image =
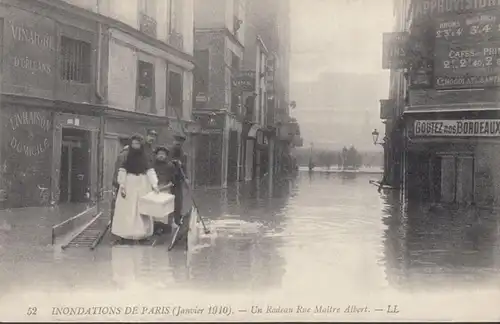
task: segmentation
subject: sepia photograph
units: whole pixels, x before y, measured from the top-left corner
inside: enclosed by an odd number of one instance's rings
[[[0,0],[0,322],[410,322],[427,321],[500,322],[500,0]]]

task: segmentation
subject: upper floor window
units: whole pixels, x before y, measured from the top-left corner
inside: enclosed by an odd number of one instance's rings
[[[153,90],[154,84],[154,67],[152,63],[139,60],[138,63],[138,71],[137,75],[138,75],[137,81],[138,93],[139,96],[145,98],[149,98],[153,97],[154,89]]]
[[[194,82],[195,92],[208,92],[209,74],[209,60],[210,60],[209,56],[209,52],[208,48],[203,50],[195,50],[194,55],[196,66],[194,70]]]
[[[182,25],[183,5],[183,1],[181,0],[167,0],[169,20],[168,18],[168,30],[169,34],[176,32],[177,33],[181,33],[182,31]]]
[[[240,19],[240,0],[233,0],[233,32],[236,34],[240,28],[242,23],[242,22]]]
[[[2,18],[0,18],[0,64],[2,64],[3,60],[3,33],[4,19]]]
[[[150,17],[154,18],[156,17],[157,9],[157,0],[139,0],[139,6],[140,12]]]
[[[236,90],[238,89],[233,89],[233,91],[231,91],[231,112],[236,113],[240,113],[241,97],[241,91]],[[240,59],[235,53],[231,51],[231,68],[232,78],[237,78],[240,70]]]
[[[61,76],[63,80],[72,81],[83,83],[90,83],[91,73],[91,47],[90,43],[74,39],[62,35],[61,40]]]
[[[231,51],[231,68],[233,73],[235,73],[239,72],[240,68],[240,59],[235,53]]]
[[[139,29],[144,33],[152,37],[156,38],[157,34],[157,23],[156,19],[157,5],[156,0],[139,0]]]
[[[183,91],[182,74],[173,71],[169,71],[168,88],[168,99],[169,106],[174,107],[182,107],[183,99]]]

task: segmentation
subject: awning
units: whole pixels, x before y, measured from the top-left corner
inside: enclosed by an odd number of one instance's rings
[[[249,131],[248,132],[247,138],[253,138],[255,139],[257,135],[257,132],[260,128],[260,126],[256,124],[255,124],[251,126]]]

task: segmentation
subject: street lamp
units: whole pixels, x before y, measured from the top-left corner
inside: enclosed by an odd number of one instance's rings
[[[373,133],[372,131],[372,136],[374,145],[382,145],[382,147],[385,143],[385,138],[384,136],[384,141],[380,142],[378,140],[380,134],[379,133],[377,129],[374,129]]]

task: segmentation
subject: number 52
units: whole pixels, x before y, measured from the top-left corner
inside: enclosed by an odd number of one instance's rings
[[[38,315],[37,314],[37,307],[28,307],[27,311],[27,315],[30,316]]]

